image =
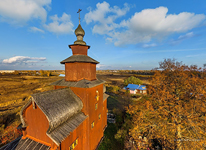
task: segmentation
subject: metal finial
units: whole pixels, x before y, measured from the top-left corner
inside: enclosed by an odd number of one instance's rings
[[[80,15],[80,11],[82,11],[82,9],[79,9],[77,13],[79,13],[79,25],[80,23],[80,18],[81,20]]]

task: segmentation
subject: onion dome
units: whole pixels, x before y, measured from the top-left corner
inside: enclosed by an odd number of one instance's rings
[[[83,29],[80,24],[79,24],[75,31],[75,36],[76,34],[77,40],[73,43],[75,44],[86,45],[86,42],[83,41],[83,36],[84,38],[85,33]]]

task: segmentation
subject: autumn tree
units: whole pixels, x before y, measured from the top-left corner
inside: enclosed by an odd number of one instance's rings
[[[133,138],[135,142],[137,147],[142,148],[159,146],[160,148],[171,149],[185,150],[192,149],[202,149],[206,148],[206,79],[206,75],[205,70],[201,69],[196,66],[188,66],[184,65],[180,62],[174,60],[168,59],[163,61],[159,63],[160,67],[163,71],[155,71],[154,76],[151,81],[151,86],[147,89],[151,97],[145,97],[137,102],[128,109],[128,113],[132,115],[134,128],[130,130],[130,134]],[[146,139],[143,142],[142,139]]]
[[[126,86],[129,84],[142,84],[142,81],[140,79],[133,76],[130,77],[124,80],[125,87]]]

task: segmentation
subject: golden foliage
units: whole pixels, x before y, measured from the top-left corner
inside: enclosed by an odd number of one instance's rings
[[[156,71],[152,80],[151,81],[151,86],[147,89],[150,94],[149,99],[143,98],[133,105],[130,106],[127,112],[133,116],[133,120],[134,128],[130,130],[130,134],[133,138],[138,146],[140,136],[148,139],[149,143],[142,146],[142,148],[151,147],[156,139],[161,144],[162,148],[171,149],[203,149],[206,145],[206,101],[205,97],[206,87],[206,72],[200,68],[193,66],[189,67],[173,60],[165,60],[159,64],[163,71]]]

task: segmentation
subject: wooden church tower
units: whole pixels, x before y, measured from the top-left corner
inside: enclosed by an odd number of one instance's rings
[[[27,104],[22,109],[20,115],[23,126],[23,136],[16,146],[16,150],[23,150],[27,149],[38,150],[95,150],[102,139],[104,131],[107,125],[107,101],[108,95],[105,93],[106,89],[103,84],[104,82],[96,77],[96,65],[98,62],[87,55],[87,52],[90,47],[83,40],[85,33],[80,24],[80,22],[75,32],[77,39],[69,48],[71,48],[73,55],[60,62],[65,65],[65,78],[50,85],[54,85],[54,90],[40,93],[33,94]]]

